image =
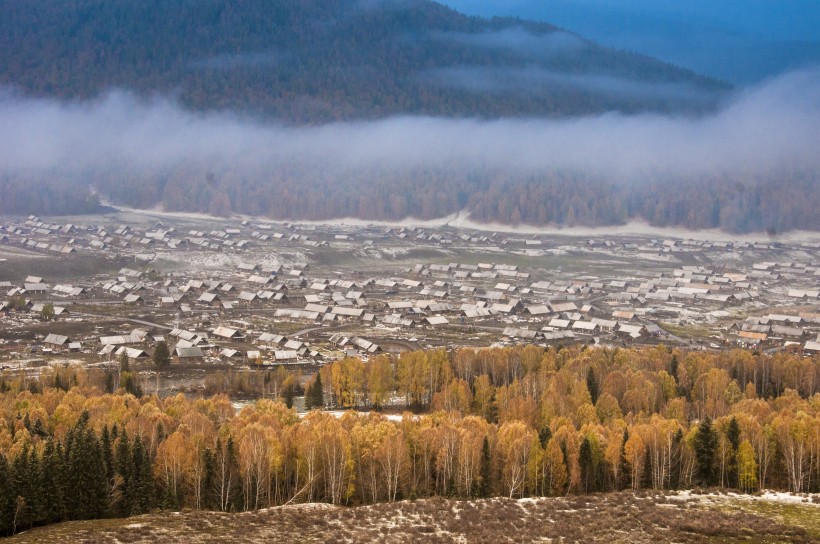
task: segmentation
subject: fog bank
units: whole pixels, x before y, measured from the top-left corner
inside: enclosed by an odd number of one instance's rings
[[[172,167],[182,163],[199,162],[236,169],[302,161],[347,168],[388,165],[392,168],[437,164],[459,164],[508,169],[512,172],[548,170],[577,171],[610,177],[610,181],[621,182],[660,172],[676,177],[725,172],[760,174],[782,170],[816,170],[820,165],[820,70],[794,72],[738,94],[716,114],[700,117],[613,114],[564,120],[512,119],[489,121],[410,117],[296,128],[252,122],[227,113],[195,113],[184,110],[167,98],[141,99],[127,92],[113,91],[93,101],[65,103],[54,100],[24,98],[8,91],[0,97],[0,144],[5,151],[0,157],[0,170],[4,175],[50,170],[68,176],[109,161],[135,169]]]

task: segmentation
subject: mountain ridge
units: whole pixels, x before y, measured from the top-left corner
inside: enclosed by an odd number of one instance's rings
[[[628,113],[651,111],[702,111],[713,106],[728,85],[640,55],[610,50],[548,24],[508,18],[485,19],[463,15],[443,5],[427,0],[316,0],[310,1],[256,0],[234,3],[222,0],[119,2],[91,0],[24,3],[3,0],[0,4],[0,45],[6,53],[0,59],[0,84],[18,87],[27,95],[87,99],[114,88],[176,96],[183,105],[194,110],[236,110],[296,124],[375,118],[403,114],[455,117],[487,117],[572,116],[616,110]],[[607,91],[599,79],[624,83],[620,92]],[[680,92],[666,94],[663,88],[672,86]]]

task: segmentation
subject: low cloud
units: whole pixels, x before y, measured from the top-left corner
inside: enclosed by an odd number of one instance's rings
[[[572,34],[562,31],[557,31],[539,34],[535,34],[520,27],[512,27],[496,31],[488,31],[477,33],[451,32],[439,32],[432,36],[435,40],[465,44],[473,48],[480,48],[511,52],[522,58],[529,59],[549,59],[561,55],[565,56],[580,51],[590,44]]]
[[[575,93],[579,92],[606,97],[632,100],[637,102],[646,101],[671,103],[705,107],[715,102],[717,96],[714,92],[698,88],[690,83],[659,83],[628,79],[606,75],[562,73],[538,67],[511,68],[505,67],[462,66],[458,67],[435,69],[426,72],[423,77],[428,81],[439,86],[460,89],[482,94],[487,93],[501,94],[513,92],[531,95],[541,95],[558,92]]]
[[[489,168],[525,176],[547,171],[578,172],[615,182],[629,182],[660,173],[675,179],[725,173],[759,175],[804,171],[817,172],[820,168],[820,70],[795,72],[739,94],[717,113],[698,117],[610,114],[563,120],[484,120],[406,117],[295,128],[249,121],[228,113],[192,113],[165,98],[142,99],[125,92],[112,92],[93,101],[75,102],[27,98],[8,92],[0,96],[0,174],[53,173],[58,177],[82,181],[83,172],[109,163],[130,176],[198,162],[216,171],[229,171],[240,177],[264,175],[264,170],[302,163],[317,168],[367,171],[442,167],[467,173]],[[369,181],[363,178],[360,183],[365,189]]]

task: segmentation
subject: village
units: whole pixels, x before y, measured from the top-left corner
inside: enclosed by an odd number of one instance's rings
[[[194,216],[119,212],[101,216],[69,218],[0,218],[0,370],[34,372],[47,365],[74,364],[105,367],[125,357],[134,364],[149,364],[156,345],[165,341],[178,369],[268,368],[282,366],[304,374],[340,358],[436,347],[578,344],[620,346],[663,344],[691,349],[727,350],[742,347],[768,351],[795,350],[808,356],[820,351],[820,243],[762,241],[704,240],[605,235],[589,237],[491,232],[449,227],[277,223],[254,219],[221,220]]]

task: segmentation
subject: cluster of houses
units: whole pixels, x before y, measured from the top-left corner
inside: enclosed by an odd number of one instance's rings
[[[310,256],[284,264],[277,251],[294,247],[376,248],[384,245],[431,244],[455,247],[486,245],[527,256],[546,249],[549,241],[538,237],[515,238],[502,235],[430,230],[413,227],[392,229],[366,228],[341,232],[328,227],[243,222],[216,230],[185,230],[157,223],[149,227],[57,225],[30,218],[0,227],[0,243],[51,252],[56,245],[90,253],[112,251],[135,257],[134,265],[74,281],[53,282],[34,276],[0,282],[0,312],[4,319],[26,315],[35,320],[48,307],[50,320],[97,320],[103,329],[110,313],[140,318],[164,328],[142,326],[126,334],[105,334],[81,339],[50,332],[42,342],[47,349],[91,353],[108,359],[125,355],[136,360],[148,357],[157,341],[167,341],[177,360],[219,360],[252,364],[317,362],[339,353],[369,356],[397,339],[427,344],[444,335],[484,333],[483,342],[585,343],[590,342],[618,344],[687,341],[667,334],[664,324],[683,325],[697,323],[707,327],[719,346],[739,345],[770,348],[797,346],[809,353],[817,351],[820,329],[820,266],[810,260],[799,262],[761,260],[749,266],[739,259],[733,265],[681,265],[679,260],[641,270],[572,273],[499,262],[432,262],[395,266],[383,262],[369,270],[337,270],[311,262]],[[772,244],[655,240],[621,241],[589,239],[578,242],[579,251],[639,256],[643,253],[740,252],[752,257],[777,255],[785,248]],[[209,268],[183,267],[179,272],[161,273],[139,258],[160,253],[166,259],[184,261],[188,253],[201,251],[230,252],[234,264]],[[786,314],[766,312],[771,307],[795,307],[800,309]],[[817,255],[819,247],[802,244],[801,254]],[[105,315],[95,317],[94,307],[105,308]],[[504,261],[504,252],[493,253]]]

